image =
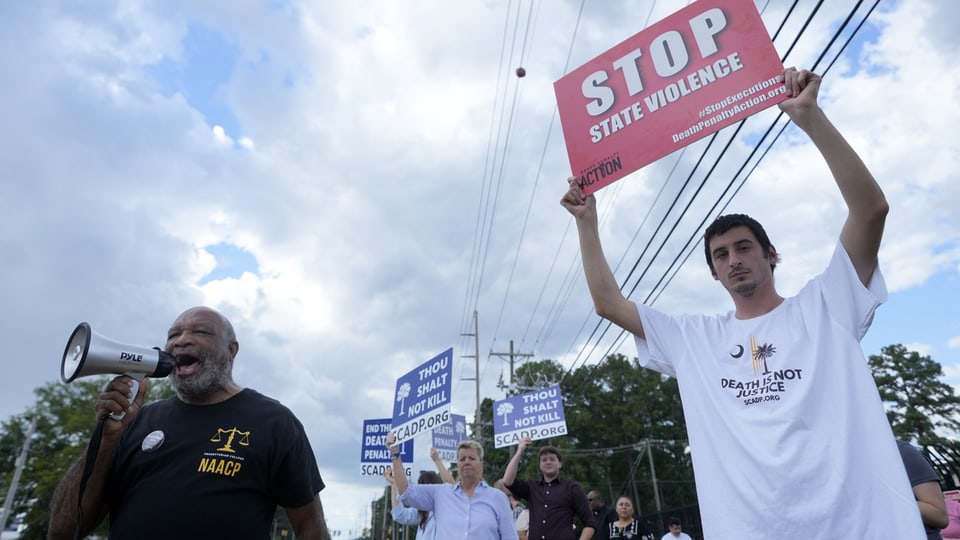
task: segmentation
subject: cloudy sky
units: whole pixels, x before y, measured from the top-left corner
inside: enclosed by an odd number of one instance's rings
[[[572,367],[594,364],[609,351],[635,356],[635,348],[594,316],[582,277],[572,221],[559,204],[569,171],[551,83],[681,6],[682,2],[451,2],[168,1],[2,2],[0,116],[0,283],[5,373],[0,379],[0,418],[22,413],[34,403],[33,389],[57,380],[66,337],[83,320],[101,334],[130,344],[161,345],[170,322],[184,309],[200,303],[218,308],[234,322],[241,346],[235,369],[236,381],[282,400],[305,422],[328,487],[322,494],[332,529],[354,531],[369,519],[366,503],[382,492],[382,478],[362,478],[358,471],[361,421],[389,416],[396,377],[454,346],[454,412],[473,417],[476,349],[483,397],[502,398],[497,382],[510,379],[503,353],[511,349]],[[955,61],[960,4],[932,0],[882,1],[851,40],[873,2],[865,2],[829,49],[828,45],[856,1],[831,1],[805,24],[816,2],[803,0],[785,20],[791,2],[756,0],[770,34],[787,65],[815,66],[822,73],[849,39],[846,49],[825,75],[820,103],[870,166],[892,204],[880,259],[892,295],[863,343],[867,355],[900,342],[943,363],[947,382],[960,385],[960,251],[958,138],[960,69]],[[814,149],[791,127],[774,141],[763,134],[777,117],[775,108],[750,119],[734,138],[728,128],[710,145],[700,141],[599,192],[607,257],[633,297],[672,312],[729,310],[730,299],[710,277],[698,250],[676,273],[668,265],[689,253],[685,246],[718,199],[726,210],[750,213],[764,223],[783,257],[776,276],[782,293],[792,294],[827,262],[844,216],[842,201]],[[680,213],[712,164],[717,164],[682,219]]]

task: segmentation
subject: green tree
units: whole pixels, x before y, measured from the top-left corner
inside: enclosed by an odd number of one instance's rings
[[[640,366],[636,360],[618,354],[609,356],[598,365],[581,367],[571,374],[561,386],[563,390],[572,457],[583,457],[582,470],[576,478],[588,489],[598,489],[611,505],[620,494],[630,496],[644,515],[657,511],[658,501],[661,509],[689,504],[696,501],[691,462],[686,451],[687,441],[685,424],[676,380]]]
[[[940,433],[955,435],[960,429],[957,412],[960,405],[960,397],[956,396],[952,387],[940,380],[943,375],[941,365],[927,356],[921,356],[918,352],[910,351],[900,343],[883,347],[880,355],[870,355],[869,364],[886,408],[888,417],[896,437],[909,441],[915,441],[921,445],[937,445],[946,438]]]
[[[62,476],[84,450],[97,421],[94,415],[94,404],[110,377],[101,377],[80,379],[69,384],[51,383],[36,389],[37,403],[25,412],[14,416],[0,424],[0,493],[6,494],[13,477],[17,457],[23,445],[30,420],[36,419],[35,430],[11,510],[11,518],[18,517],[26,527],[21,536],[22,540],[41,540],[47,537],[50,504],[54,491]],[[172,386],[167,380],[151,380],[147,400],[152,401],[174,394]],[[106,527],[101,527],[97,534],[106,536]]]

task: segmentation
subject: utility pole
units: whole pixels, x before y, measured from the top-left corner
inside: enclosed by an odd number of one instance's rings
[[[509,385],[501,385],[501,389],[514,386],[514,378],[515,358],[529,358],[535,355],[532,353],[518,353],[514,351],[514,340],[509,340],[509,352],[491,352],[489,355],[501,357],[509,357],[510,377]]]
[[[659,492],[652,454],[652,445],[649,439],[646,442],[647,447],[646,447],[648,459],[651,470],[651,478],[653,487],[656,509],[658,513],[662,512],[660,497]]]
[[[5,530],[13,502],[20,477],[25,464],[32,438],[36,425],[36,416],[32,416],[30,424],[28,428],[21,452],[16,462],[16,466],[14,475],[7,494],[0,518],[0,531]]]
[[[461,336],[471,336],[475,338],[475,348],[474,355],[462,355],[463,358],[474,358],[475,362],[475,377],[471,378],[466,378],[460,379],[466,381],[475,380],[476,404],[474,428],[474,435],[476,440],[482,443],[482,439],[480,425],[480,413],[481,405],[480,394],[479,361],[478,315],[475,309],[473,313],[474,327],[474,332],[471,334],[461,334]]]

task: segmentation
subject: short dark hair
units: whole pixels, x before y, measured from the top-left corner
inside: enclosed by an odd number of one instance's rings
[[[669,526],[675,526],[673,525],[681,526],[681,521],[680,519],[675,517],[671,517],[669,520]]]
[[[703,237],[705,258],[712,274],[716,274],[716,270],[713,263],[709,244],[712,238],[723,234],[736,227],[742,226],[748,228],[757,240],[766,257],[770,257],[771,251],[771,242],[766,232],[761,224],[751,217],[744,214],[728,214],[717,217],[706,229]],[[770,261],[771,272],[775,269],[776,261]]]
[[[562,457],[558,448],[552,445],[543,446],[539,451],[538,455],[538,459],[545,454],[552,454],[557,456],[558,461],[562,462]]]
[[[426,470],[423,471],[422,470],[418,479],[418,484],[441,484],[442,480],[437,472]]]

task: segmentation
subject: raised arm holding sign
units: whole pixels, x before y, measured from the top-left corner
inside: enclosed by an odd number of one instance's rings
[[[575,517],[579,517],[583,525],[579,540],[591,540],[597,528],[596,520],[581,486],[575,481],[561,477],[562,459],[559,449],[550,445],[542,447],[538,452],[539,467],[542,477],[535,480],[521,480],[517,478],[519,463],[527,447],[533,440],[529,437],[523,437],[518,443],[516,452],[512,457],[504,471],[503,485],[512,492],[517,499],[527,500],[530,513],[529,538],[569,539],[573,537],[572,525]]]
[[[595,195],[586,195],[574,177],[560,203],[575,217],[587,283],[598,314],[634,334],[640,365],[677,378],[688,432],[705,536],[718,540],[750,538],[807,539],[814,532],[822,537],[867,538],[922,538],[923,528],[889,423],[859,343],[888,292],[878,266],[878,252],[889,204],[867,167],[818,105],[821,77],[809,71],[790,68],[783,72],[785,99],[779,106],[818,148],[848,209],[830,264],[793,297],[780,296],[773,280],[779,254],[761,225],[746,214],[719,216],[704,232],[704,254],[711,276],[728,291],[735,309],[722,315],[670,315],[624,298],[604,256],[599,237]],[[809,178],[810,171],[802,167],[789,173]]]

